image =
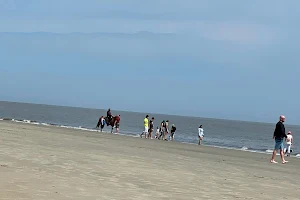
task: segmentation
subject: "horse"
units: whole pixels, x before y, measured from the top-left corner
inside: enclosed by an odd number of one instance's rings
[[[112,116],[111,120],[109,122],[109,118],[107,117],[104,118],[107,125],[107,126],[111,126],[112,128],[111,129],[111,133],[113,133],[113,131],[116,119],[116,116]]]
[[[109,117],[104,117],[104,119],[106,123],[107,126],[111,126],[112,128],[111,129],[111,133],[113,133],[114,125],[115,127],[116,116],[112,116],[111,120],[109,122]],[[101,124],[101,119],[100,117],[96,126],[96,129],[97,127],[98,129]]]

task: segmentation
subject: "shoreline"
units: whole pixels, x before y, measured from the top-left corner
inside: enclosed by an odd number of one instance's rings
[[[28,124],[37,126],[41,126],[59,128],[69,129],[78,130],[89,132],[99,133],[108,134],[112,134],[112,133],[105,131],[101,132],[101,131],[97,129],[93,129],[79,126],[79,127],[68,126],[64,125],[55,124],[51,124],[35,121],[28,120],[24,120],[5,118],[0,118],[0,122],[2,121],[6,122],[17,123]],[[274,152],[270,149],[265,150],[253,149],[247,147],[243,147],[239,148],[240,147],[220,146],[207,144],[203,144],[200,146],[203,146],[221,149],[225,149],[239,151],[255,153],[270,155]],[[128,137],[139,138],[139,135],[130,134],[126,134],[121,132],[122,133],[117,134],[113,133],[113,135],[119,135]],[[167,141],[169,142],[186,144],[191,145],[199,145],[196,143],[184,142],[174,140],[176,141]],[[295,153],[297,154],[291,154],[291,156],[289,157],[300,158],[300,153]],[[277,155],[281,155],[278,152]],[[157,139],[152,139],[155,140]]]

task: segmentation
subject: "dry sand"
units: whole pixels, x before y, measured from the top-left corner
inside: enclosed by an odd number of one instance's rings
[[[36,199],[40,200],[47,199],[82,199],[86,200],[105,199],[126,199],[130,200],[141,199],[185,199],[189,200],[196,199],[291,199],[300,200],[300,159],[290,158],[288,164],[269,164],[270,155],[223,149],[202,146],[136,138],[124,136],[67,129],[23,124],[1,121],[0,126],[0,199]]]

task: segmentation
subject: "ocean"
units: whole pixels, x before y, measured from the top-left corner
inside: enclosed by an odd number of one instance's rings
[[[274,146],[274,142],[272,138],[276,122],[275,120],[273,124],[267,123],[251,122],[195,117],[169,115],[145,113],[118,111],[111,108],[113,115],[121,114],[120,133],[131,136],[136,136],[143,131],[143,119],[147,114],[151,117],[155,117],[154,124],[156,128],[162,120],[169,120],[170,125],[175,124],[177,129],[175,136],[175,141],[196,144],[198,141],[198,128],[201,123],[204,129],[204,136],[203,145],[208,145],[217,147],[230,148],[246,151],[250,151],[264,153],[271,153]],[[0,101],[0,120],[8,120],[25,123],[31,123],[39,125],[56,126],[67,128],[81,129],[88,131],[94,131],[99,118],[106,115],[106,110],[100,109],[81,108],[73,107],[46,105],[9,102]],[[292,131],[294,138],[293,155],[300,156],[300,137],[296,137],[300,130],[300,126],[285,124],[286,131]],[[110,127],[105,127],[104,131],[110,132]]]

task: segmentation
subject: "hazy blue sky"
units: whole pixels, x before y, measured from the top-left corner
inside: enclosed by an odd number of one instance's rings
[[[300,46],[300,1],[292,0],[287,1],[277,0],[225,0],[153,0],[149,1],[131,0],[0,0],[0,100],[16,101],[103,108],[107,108],[147,112],[152,112],[259,121],[277,121],[279,114],[285,114],[289,123],[299,124],[300,110],[299,104]]]

